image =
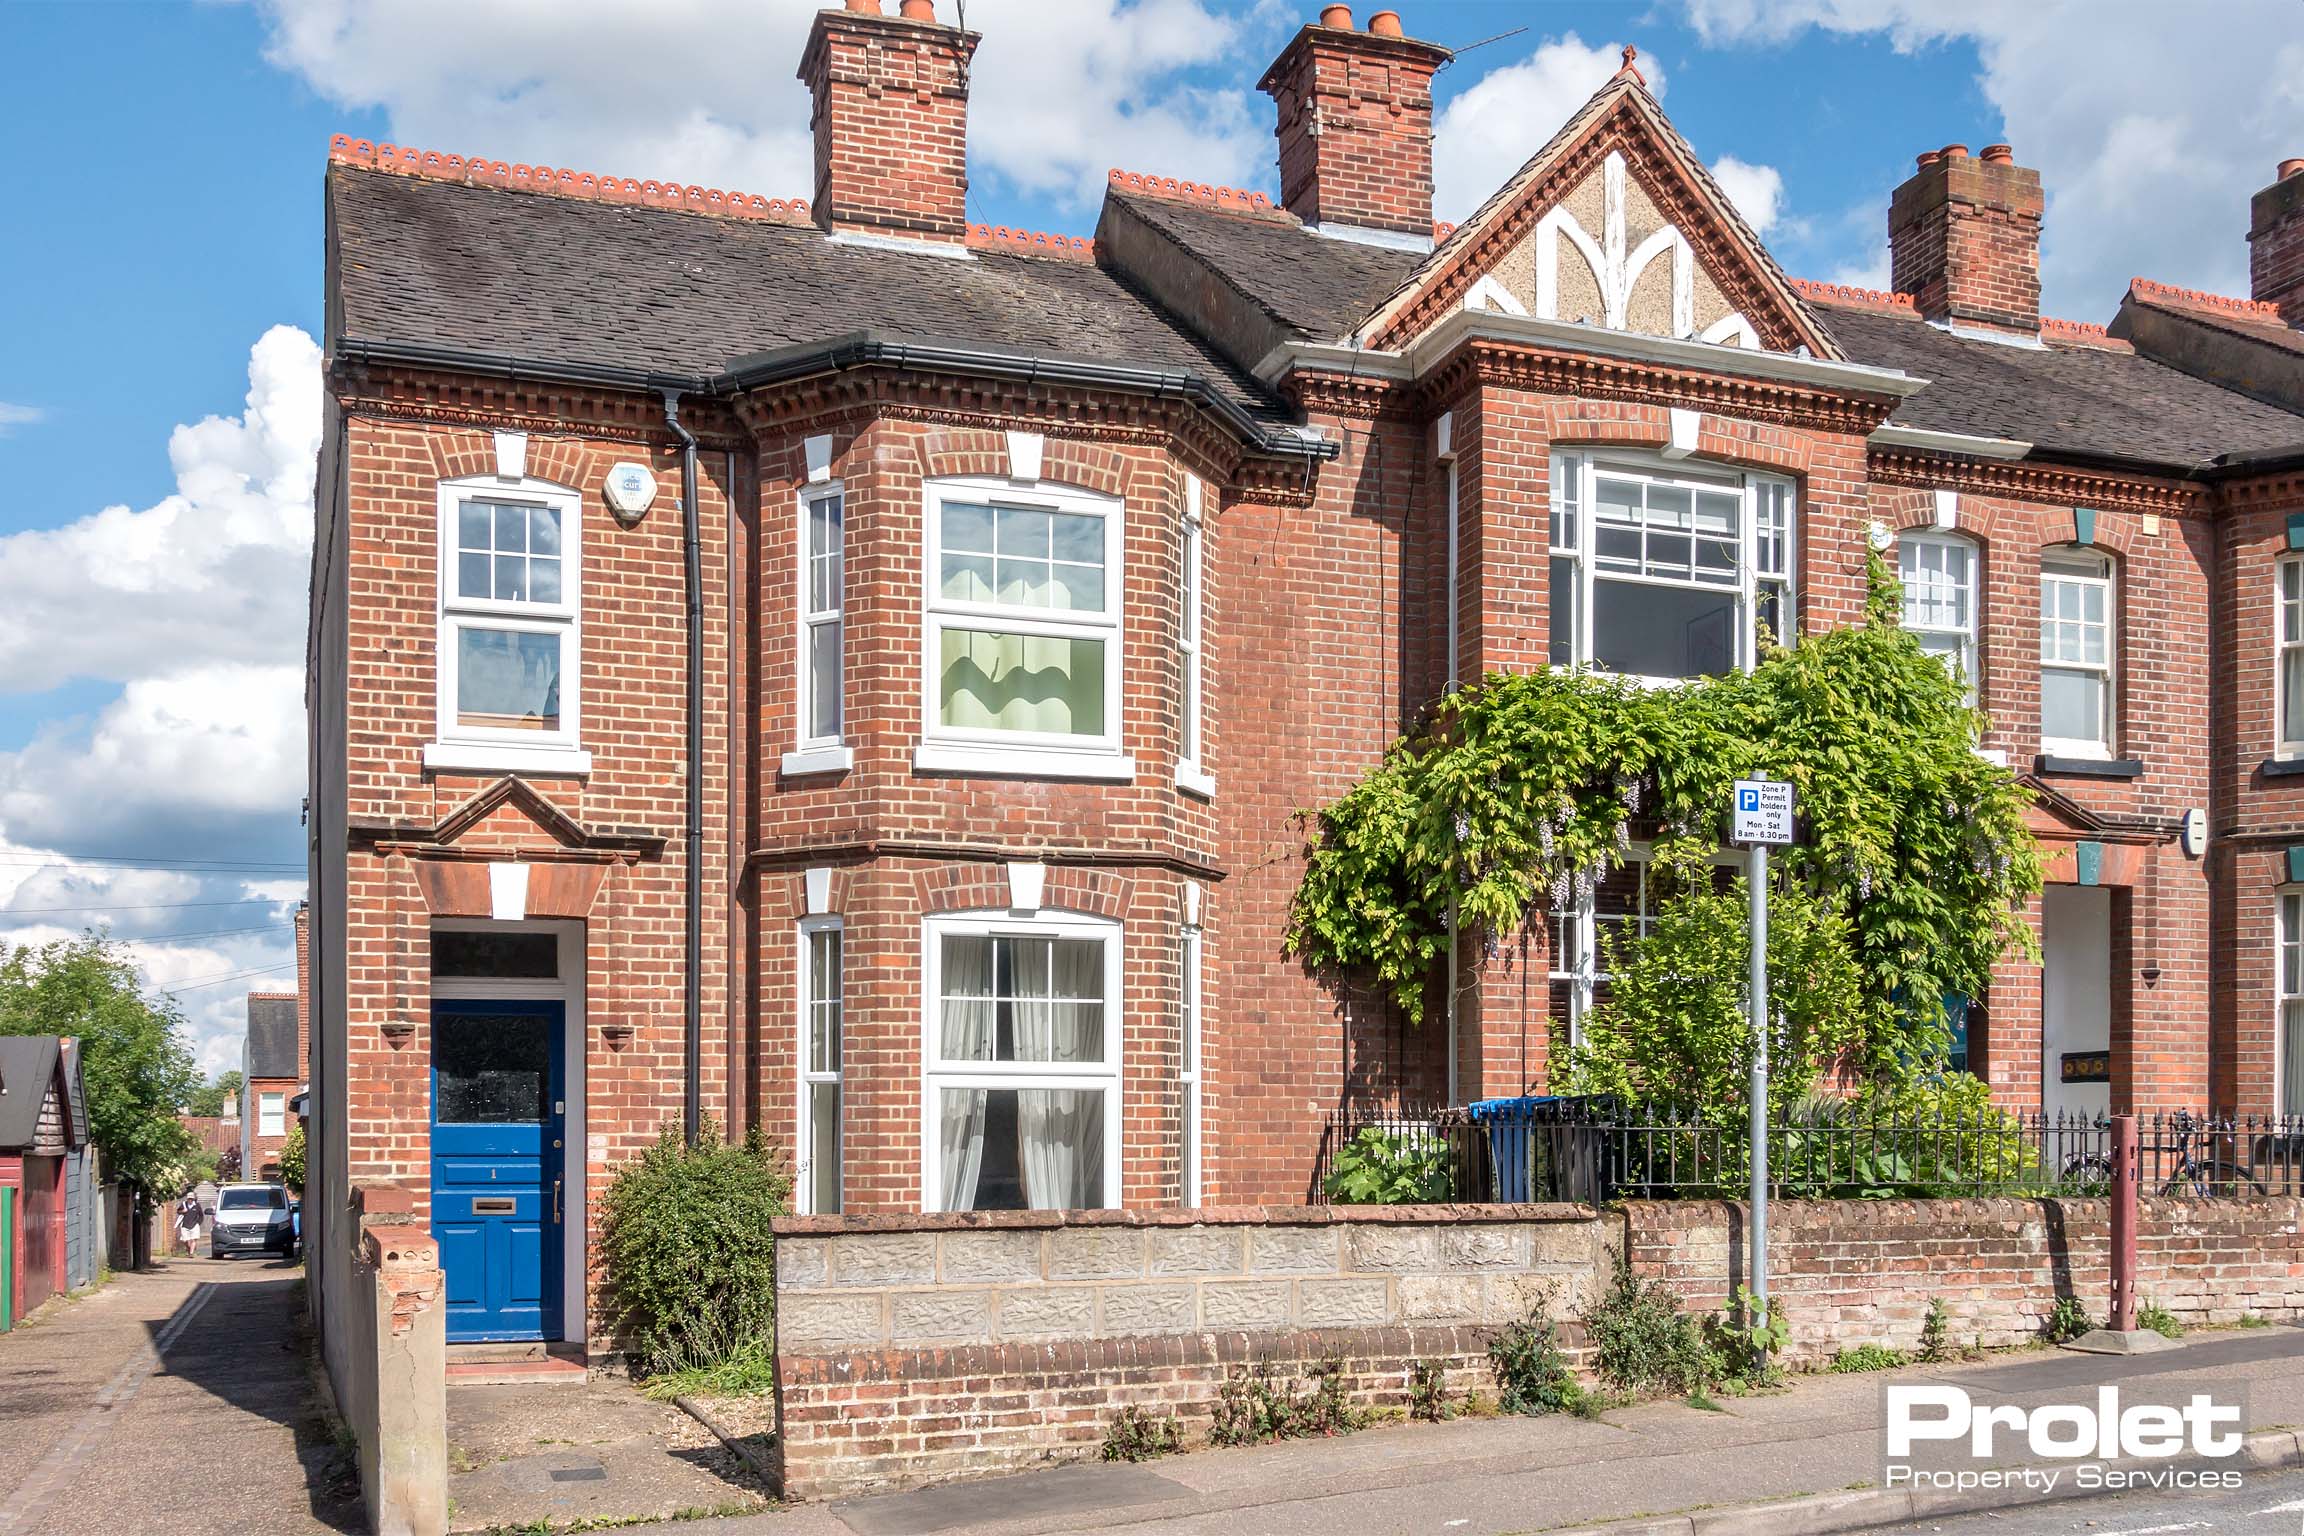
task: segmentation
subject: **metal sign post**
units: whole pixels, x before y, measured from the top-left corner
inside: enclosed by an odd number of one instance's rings
[[[1754,1039],[1750,1073],[1750,1288],[1756,1303],[1755,1328],[1767,1322],[1768,1073],[1768,1019],[1770,1015],[1767,969],[1768,923],[1768,847],[1792,843],[1793,786],[1760,777],[1733,784],[1732,841],[1749,846],[1748,891],[1750,922],[1748,1013]]]

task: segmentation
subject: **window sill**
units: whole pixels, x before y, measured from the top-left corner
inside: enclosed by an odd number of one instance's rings
[[[2141,760],[2074,756],[2043,753],[2036,759],[2035,772],[2046,775],[2115,779],[2136,779],[2144,774],[2144,765]]]
[[[579,748],[448,742],[434,741],[423,747],[423,769],[435,772],[502,772],[534,777],[587,777],[594,771],[592,754]]]
[[[915,749],[913,762],[916,771],[967,775],[1132,782],[1137,767],[1131,756],[1089,754],[1020,747],[1014,748],[924,742]]]
[[[2008,752],[2003,748],[1989,748],[1978,745],[1974,749],[1977,756],[1982,760],[1994,766],[2005,768],[2009,763]]]
[[[1180,761],[1176,766],[1174,780],[1179,789],[1204,799],[1213,799],[1216,792],[1216,782],[1213,776],[1195,764]]]
[[[780,771],[785,778],[849,772],[854,766],[854,749],[845,745],[830,745],[786,752],[781,756]]]
[[[2276,757],[2267,759],[2260,764],[2259,772],[2262,777],[2269,779],[2304,777],[2304,757],[2295,758]]]

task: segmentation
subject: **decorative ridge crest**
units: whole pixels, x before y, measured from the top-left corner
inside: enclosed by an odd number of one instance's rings
[[[2218,309],[2246,318],[2266,320],[2276,324],[2285,325],[2279,306],[2271,303],[2236,298],[2200,290],[2159,283],[2139,276],[2132,279],[2130,292],[2137,298],[2170,300],[2195,306]]]
[[[1265,193],[1174,178],[1130,172],[1115,167],[1108,173],[1109,184],[1124,191],[1176,200],[1205,203],[1226,211],[1274,215],[1279,211]]]
[[[1095,259],[1094,241],[1089,238],[978,223],[968,225],[965,244],[971,248],[998,251],[1028,256],[1093,263]]]
[[[2048,339],[2118,351],[2134,351],[2129,343],[2110,337],[2106,325],[2043,316],[2040,322],[2041,335]]]
[[[1791,287],[1805,299],[1918,314],[1916,303],[1910,294],[1790,277]]]
[[[805,199],[781,199],[673,182],[585,173],[567,169],[440,153],[337,134],[331,137],[329,161],[447,183],[501,188],[611,204],[656,207],[740,219],[791,224],[808,223],[810,207]]]
[[[1435,220],[1433,227],[1432,234],[1435,245],[1445,242],[1458,229],[1458,224],[1454,222]]]

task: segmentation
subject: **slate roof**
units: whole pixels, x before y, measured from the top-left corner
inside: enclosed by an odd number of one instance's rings
[[[1958,337],[1911,315],[1825,302],[1815,306],[1853,361],[1894,368],[1931,381],[1926,388],[1900,402],[1891,420],[1912,428],[2030,441],[2047,454],[2078,453],[2192,466],[2224,453],[2292,447],[2304,442],[2304,418],[2206,382],[2152,359],[2106,347],[2055,343],[2036,349]]]
[[[331,340],[456,348],[532,361],[713,376],[748,356],[870,329],[961,345],[987,345],[1064,359],[1186,370],[1259,417],[1278,414],[1277,403],[1248,377],[1112,274],[1089,263],[977,250],[968,262],[828,240],[815,228],[431,180],[336,163],[327,182],[332,244]]]
[[[20,1149],[34,1144],[42,1108],[57,1073],[61,1044],[56,1036],[0,1036],[0,1139],[0,1149]]]
[[[1271,317],[1307,339],[1336,340],[1350,332],[1424,261],[1423,253],[1369,245],[1312,234],[1289,215],[1230,212],[1166,197],[1133,195],[1112,188],[1106,193],[1201,260]]]
[[[293,995],[251,994],[246,1002],[248,1014],[243,1073],[247,1079],[276,1079],[303,1080],[304,1068],[298,1057],[297,1001]]]

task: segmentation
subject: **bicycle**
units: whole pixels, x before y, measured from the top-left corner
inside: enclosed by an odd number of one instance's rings
[[[2209,1198],[2264,1197],[2268,1190],[2248,1165],[2228,1157],[2215,1157],[2213,1143],[2216,1138],[2229,1138],[2235,1130],[2230,1121],[2205,1120],[2179,1110],[2167,1118],[2167,1125],[2174,1133],[2174,1142],[2145,1144],[2140,1150],[2176,1153],[2175,1172],[2162,1183],[2157,1193],[2166,1196]],[[2195,1155],[2194,1143],[2198,1142],[2206,1156]]]

